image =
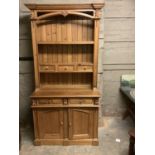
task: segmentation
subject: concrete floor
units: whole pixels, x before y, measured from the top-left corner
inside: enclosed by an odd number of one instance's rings
[[[123,120],[119,117],[105,117],[100,120],[99,135],[99,146],[79,146],[75,145],[71,146],[34,146],[33,143],[33,132],[31,128],[30,127],[24,128],[22,130],[22,140],[21,144],[22,144],[20,152],[20,155],[128,155],[129,138],[128,133],[129,129],[131,129],[134,125],[131,119],[129,117],[125,120]],[[117,142],[116,139],[120,140],[120,142]]]

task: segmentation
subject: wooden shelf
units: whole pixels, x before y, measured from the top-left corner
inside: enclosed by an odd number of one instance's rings
[[[81,65],[93,66],[93,63],[86,62],[82,62],[80,63],[76,62],[74,63],[39,63],[39,65],[47,66],[47,65],[51,66],[49,65],[76,65],[83,66]]]
[[[80,108],[84,107],[93,108],[99,108],[99,105],[89,105],[91,104],[85,105],[81,105],[79,106],[78,104],[76,105],[77,104],[73,105],[64,105],[66,106],[57,104],[55,105],[46,105],[48,104],[44,105],[31,106],[31,108],[38,108],[36,109],[43,108],[76,108],[74,107],[79,108],[80,106]]]
[[[45,44],[52,45],[57,45],[55,44],[60,45],[58,44],[63,45],[75,45],[73,44],[78,45],[84,45],[91,44],[89,45],[94,44],[94,41],[81,41],[67,42],[69,41],[63,42],[65,41],[61,42],[52,42],[44,41],[40,41],[36,43],[39,45],[47,45]]]
[[[38,72],[42,73],[93,73],[93,71],[52,71],[51,71],[42,70]]]
[[[68,89],[63,90],[61,89],[62,90],[58,89],[51,90],[37,89],[39,90],[35,90],[31,96],[31,97],[35,98],[50,97],[100,97],[100,94],[98,90],[76,90],[70,89],[66,90]]]

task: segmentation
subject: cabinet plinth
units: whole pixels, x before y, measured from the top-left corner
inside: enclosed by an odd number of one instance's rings
[[[97,89],[97,80],[98,48],[100,9],[105,5],[101,3],[94,3],[92,4],[56,4],[52,5],[42,4],[25,4],[31,11],[31,26],[34,63],[35,79],[35,90],[31,96],[32,102],[31,108],[33,113],[34,129],[35,136],[34,143],[36,145],[76,145],[78,144],[83,145],[87,144],[94,145],[98,145],[98,114],[100,93]]]

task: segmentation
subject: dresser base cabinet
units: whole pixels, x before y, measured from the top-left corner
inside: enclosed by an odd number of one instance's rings
[[[70,145],[85,144],[98,145],[98,134],[97,136],[98,130],[98,107],[88,107],[88,105],[82,105],[76,106],[72,104],[73,105],[62,106],[61,108],[56,106],[57,105],[49,104],[39,104],[37,105],[32,105],[33,117],[34,121],[35,137],[34,144],[37,145]],[[47,100],[43,99],[37,99],[37,101],[43,101],[40,103]],[[61,101],[63,99],[56,99]],[[67,99],[70,100],[72,99]]]

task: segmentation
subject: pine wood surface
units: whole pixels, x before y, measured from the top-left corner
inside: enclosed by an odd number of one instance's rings
[[[31,106],[33,114],[35,138],[34,143],[36,145],[62,144],[60,145],[87,144],[98,145],[98,116],[99,100],[100,94],[97,88],[98,54],[99,23],[100,15],[100,10],[104,4],[98,3],[94,3],[96,4],[66,5],[25,4],[30,9],[32,14],[31,17],[32,41],[34,62],[35,80],[35,90],[31,96],[32,102]]]
[[[80,90],[82,89],[78,90],[72,89],[64,90],[64,91],[61,89],[55,89],[51,90],[47,89],[48,90],[44,89],[40,89],[35,91],[34,91],[32,95],[31,96],[32,98],[45,97],[51,97],[49,96],[54,97],[99,97],[100,95],[99,91],[97,90]]]

